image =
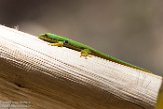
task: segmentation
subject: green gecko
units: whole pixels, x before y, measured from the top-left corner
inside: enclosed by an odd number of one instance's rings
[[[54,34],[48,33],[43,34],[39,35],[39,38],[50,43],[49,45],[54,46],[62,47],[66,47],[71,49],[76,50],[81,52],[81,55],[79,56],[83,57],[81,56],[86,57],[90,55],[90,54],[93,55],[100,57],[113,62],[126,66],[136,69],[147,72],[151,72],[147,70],[136,66],[121,60],[114,57],[101,52],[91,47],[76,41],[62,36],[59,36]]]

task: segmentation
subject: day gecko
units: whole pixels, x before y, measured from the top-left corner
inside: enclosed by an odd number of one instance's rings
[[[147,72],[151,72],[143,68],[141,68],[136,66],[121,60],[114,57],[106,54],[95,49],[89,46],[74,40],[61,36],[49,33],[47,33],[39,35],[39,38],[50,43],[49,45],[54,46],[62,47],[66,47],[71,49],[76,50],[81,52],[81,56],[86,57],[90,55],[90,54],[96,56],[100,57],[113,62],[126,66],[136,69]]]

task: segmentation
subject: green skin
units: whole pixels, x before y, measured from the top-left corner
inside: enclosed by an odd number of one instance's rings
[[[86,57],[88,53],[89,54],[90,54],[103,58],[116,63],[126,66],[136,69],[147,72],[151,72],[147,70],[136,66],[121,60],[114,57],[110,56],[95,49],[89,46],[83,44],[74,40],[72,40],[68,38],[64,37],[49,33],[44,33],[46,34],[42,34],[38,37],[43,40],[52,43],[50,44],[60,43],[60,46],[62,46],[75,50],[80,51],[83,55],[84,56]],[[59,45],[54,45],[57,46]]]

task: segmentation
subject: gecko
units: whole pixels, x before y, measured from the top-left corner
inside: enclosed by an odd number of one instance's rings
[[[93,48],[89,46],[74,40],[70,39],[66,37],[60,36],[55,34],[49,33],[44,33],[46,34],[42,34],[38,36],[38,38],[43,40],[49,42],[49,45],[54,46],[60,47],[64,47],[72,49],[78,51],[82,52],[81,53],[80,57],[87,57],[91,55],[92,55],[108,60],[122,65],[132,68],[143,71],[147,72],[151,72],[149,70],[139,67],[138,67],[127,62],[121,60],[112,56],[108,55]]]

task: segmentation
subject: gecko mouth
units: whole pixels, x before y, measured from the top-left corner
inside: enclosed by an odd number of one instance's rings
[[[49,37],[48,36],[47,34],[42,34],[37,37],[43,40],[46,41],[53,43],[58,41],[56,41],[56,40]]]

